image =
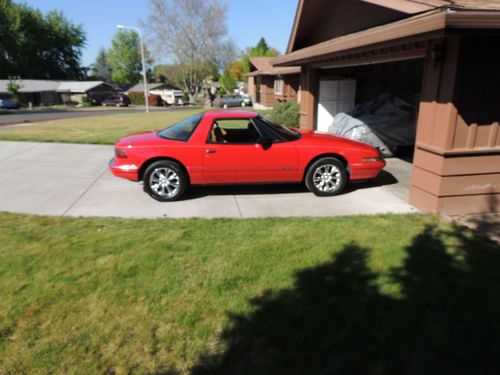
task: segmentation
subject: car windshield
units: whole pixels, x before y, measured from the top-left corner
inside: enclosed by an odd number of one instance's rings
[[[256,121],[261,129],[267,134],[264,134],[273,138],[277,138],[283,141],[293,141],[299,139],[301,136],[299,132],[293,129],[289,129],[279,124],[268,117],[259,116],[253,119]]]
[[[166,128],[158,133],[159,136],[166,139],[181,141],[187,142],[191,135],[203,117],[203,112],[192,116],[181,121]]]

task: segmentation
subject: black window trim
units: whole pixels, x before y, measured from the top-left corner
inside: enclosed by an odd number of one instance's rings
[[[170,127],[168,127],[156,132],[157,136],[160,138],[165,139],[170,141],[174,141],[188,143],[195,132],[199,125],[202,121],[205,115],[204,111],[199,113],[195,114],[184,119],[178,122],[171,125],[172,127],[180,122],[185,120],[190,117],[194,117],[195,116],[200,115],[200,119],[198,120],[196,124],[193,128],[188,137],[186,140],[175,139],[162,136],[160,133],[165,130],[169,128]]]
[[[271,132],[274,137],[274,139],[273,143],[284,143],[293,142],[298,140],[301,138],[300,133],[298,134],[296,139],[289,140],[285,138],[270,127],[268,127],[267,131]],[[253,121],[255,119],[264,118],[263,116],[259,115],[251,118],[252,122],[254,125],[258,130],[261,135],[263,134],[258,123]]]

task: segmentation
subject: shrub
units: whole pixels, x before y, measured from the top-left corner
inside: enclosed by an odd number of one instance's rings
[[[127,95],[129,98],[132,104],[137,105],[145,105],[144,95],[143,93],[133,92],[129,92]]]
[[[95,105],[95,101],[92,99],[88,97],[84,97],[82,100],[82,106],[85,107],[90,107],[94,105]]]
[[[275,121],[287,127],[299,128],[299,116],[300,118],[299,109],[299,104],[292,102],[276,102],[273,107],[271,114],[271,118]]]

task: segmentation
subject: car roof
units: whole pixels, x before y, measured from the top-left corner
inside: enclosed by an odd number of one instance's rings
[[[260,114],[256,113],[258,112],[239,110],[213,110],[205,112],[205,117],[214,118],[251,118],[256,117]]]

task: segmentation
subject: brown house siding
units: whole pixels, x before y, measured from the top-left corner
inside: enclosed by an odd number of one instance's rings
[[[259,103],[265,106],[272,107],[276,101],[297,101],[298,95],[300,76],[299,74],[287,75],[281,76],[283,83],[283,95],[275,94],[274,86],[277,76],[266,75],[264,76],[260,76],[256,78],[259,83],[256,87],[260,87],[259,95],[256,95]]]
[[[498,66],[500,59],[500,49],[492,46],[500,46],[500,37],[462,37],[457,36],[434,42],[434,50],[445,48],[445,60],[439,65],[430,55],[427,60],[417,132],[417,139],[410,197],[410,202],[418,207],[431,211],[440,211],[448,214],[477,213],[500,210],[500,139],[498,130],[500,119],[500,73]]]

